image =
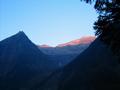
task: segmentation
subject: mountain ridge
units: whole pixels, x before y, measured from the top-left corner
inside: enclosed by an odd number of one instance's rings
[[[50,46],[46,44],[38,45],[38,46],[43,48],[47,48],[51,47],[52,48],[59,47],[72,46],[82,44],[88,44],[94,41],[96,37],[94,36],[85,36],[78,39],[72,40],[68,42],[56,45],[55,47]]]
[[[42,52],[43,50],[43,53],[50,55],[69,55],[67,54],[71,55],[69,54],[74,54],[75,56],[79,54],[83,51],[94,41],[96,37],[94,36],[86,36],[82,37],[83,38],[73,40],[67,43],[62,44],[58,45],[55,47],[51,47],[47,45],[38,45],[39,48]]]
[[[57,45],[57,47],[69,46],[83,44],[87,44],[93,42],[95,40],[95,36],[83,36],[85,37],[81,37],[80,39],[73,40],[69,42]]]

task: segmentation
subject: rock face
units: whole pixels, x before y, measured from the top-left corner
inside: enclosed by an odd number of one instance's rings
[[[63,69],[63,74],[60,76],[62,77],[59,84],[59,90],[120,90],[120,70],[118,61],[113,55],[111,51],[97,38],[89,47],[74,60]]]
[[[50,60],[47,55],[43,54],[38,48],[36,45],[31,42],[25,34],[24,32],[20,32],[15,35],[4,40],[0,42],[0,88],[15,88],[28,87],[32,87],[32,85],[38,82],[39,82],[49,75],[56,67],[56,63]]]

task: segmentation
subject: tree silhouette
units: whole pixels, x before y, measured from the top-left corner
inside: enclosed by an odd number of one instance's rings
[[[99,14],[98,19],[94,24],[94,28],[96,31],[95,35],[99,36],[102,41],[107,44],[108,47],[112,49],[113,53],[119,58],[120,61],[120,0],[82,0],[80,1],[85,1],[86,3],[90,3],[95,2],[94,8],[95,8],[98,13]]]

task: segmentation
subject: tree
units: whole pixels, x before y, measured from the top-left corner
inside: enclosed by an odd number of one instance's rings
[[[96,34],[95,35],[99,36],[102,41],[106,44],[107,44],[107,45],[119,59],[120,61],[120,0],[82,0],[80,1],[85,1],[86,3],[90,3],[95,2],[94,8],[95,8],[98,13],[99,14],[98,19],[94,24],[94,29],[96,30]]]

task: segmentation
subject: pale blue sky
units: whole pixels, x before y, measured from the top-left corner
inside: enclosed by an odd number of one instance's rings
[[[97,17],[97,15],[93,7],[93,5],[90,5],[83,2],[80,2],[80,0],[0,0],[0,40],[2,40],[16,33],[21,30],[23,30],[30,39],[36,44],[46,44],[54,46],[58,44],[66,42],[72,40],[77,39],[83,36],[90,35],[94,35],[93,24]]]

